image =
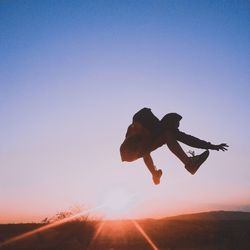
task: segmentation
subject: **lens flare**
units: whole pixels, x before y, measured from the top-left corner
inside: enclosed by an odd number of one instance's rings
[[[104,198],[104,203],[105,205],[102,210],[106,219],[123,219],[129,217],[129,213],[131,209],[136,202],[135,201],[136,194],[132,194],[128,192],[125,190],[119,189],[115,189],[117,190],[112,190],[107,193],[107,194]]]
[[[102,206],[98,206],[92,209],[86,210],[82,212],[76,214],[70,217],[55,222],[41,227],[31,231],[25,233],[7,240],[0,244],[0,248],[4,246],[8,245],[15,242],[29,237],[36,234],[58,226],[74,220],[80,217],[88,214],[96,210],[102,209],[101,208],[105,205],[100,205]]]
[[[143,229],[137,222],[138,221],[132,220],[131,221],[137,229],[142,235],[152,248],[154,250],[158,250],[157,246],[154,244],[154,243],[146,233]]]

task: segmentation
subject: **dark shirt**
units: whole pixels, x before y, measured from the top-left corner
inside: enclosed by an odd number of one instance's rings
[[[192,147],[203,149],[212,149],[212,144],[209,142],[200,139],[180,131],[179,129],[172,129],[167,128],[163,129],[163,128],[159,126],[155,129],[151,129],[151,131],[137,123],[134,123],[129,126],[126,134],[126,138],[132,136],[140,134],[140,135],[144,137],[147,136],[150,138],[150,145],[152,142],[152,148],[156,149],[156,148],[160,147],[166,143],[163,138],[166,131],[168,129],[169,133],[173,133],[177,141],[181,142]]]

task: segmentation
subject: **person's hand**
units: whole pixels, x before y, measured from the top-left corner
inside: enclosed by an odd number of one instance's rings
[[[223,144],[216,145],[214,146],[214,150],[220,151],[219,150],[225,151],[229,150],[226,148],[229,147],[226,143],[221,143]]]

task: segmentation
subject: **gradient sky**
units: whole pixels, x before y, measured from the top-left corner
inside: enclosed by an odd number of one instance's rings
[[[250,80],[249,76],[250,28],[250,1],[146,1],[13,1],[1,0],[0,5],[0,117],[0,222],[35,221],[75,206],[94,207],[101,204],[115,192],[120,196],[133,195],[133,200],[127,215],[137,217],[159,217],[181,213],[220,209],[250,209],[250,166],[248,157],[250,153]],[[212,151],[208,159],[195,176],[190,176],[181,163],[165,146],[152,153],[156,165],[164,170],[161,185],[155,187],[141,160],[130,163],[120,163],[119,147],[134,113],[142,107],[150,107],[159,118],[169,112],[179,112],[183,117],[180,130],[214,143],[227,142],[230,146],[228,153]],[[191,148],[183,146],[186,152]],[[197,154],[203,151],[195,150]]]

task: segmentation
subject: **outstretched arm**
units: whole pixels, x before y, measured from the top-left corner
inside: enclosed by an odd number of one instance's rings
[[[150,172],[151,172],[152,176],[155,172],[156,170],[156,168],[154,164],[153,160],[150,154],[146,154],[148,155],[144,155],[143,159],[145,164]]]
[[[182,142],[183,143],[192,147],[204,149],[208,149],[215,150],[220,151],[218,150],[226,151],[228,146],[226,143],[224,143],[216,145],[212,144],[209,142],[202,140],[199,139],[195,137],[184,133],[180,131],[177,131],[176,137],[178,141]]]
[[[152,175],[152,178],[155,185],[161,184],[160,183],[160,179],[162,175],[162,170],[157,170],[156,166],[154,165],[153,160],[150,154],[147,154],[143,156],[143,159],[145,164]]]

